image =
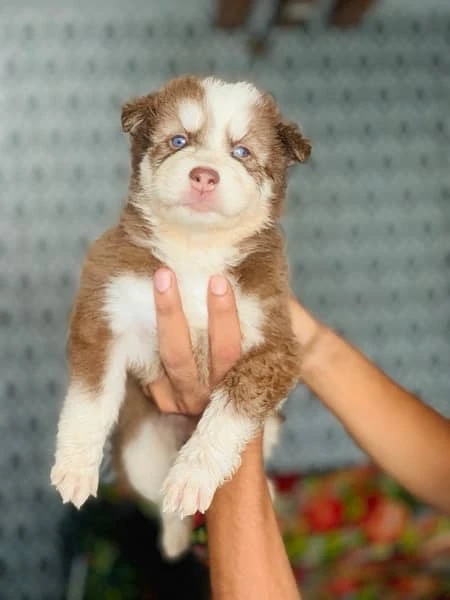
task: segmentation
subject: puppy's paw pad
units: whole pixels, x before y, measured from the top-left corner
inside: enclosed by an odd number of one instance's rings
[[[96,498],[98,485],[98,469],[91,468],[79,469],[73,469],[59,467],[56,463],[51,472],[51,483],[58,491],[64,503],[71,502],[78,510],[92,494]]]
[[[163,511],[165,512],[178,514],[181,518],[193,515],[197,512],[205,513],[212,501],[215,492],[218,486],[206,472],[199,469],[194,470],[174,468],[169,474],[162,488],[163,500]]]
[[[164,526],[161,542],[161,546],[162,552],[166,559],[171,560],[175,560],[182,556],[187,551],[188,551],[191,545],[191,537],[192,531],[191,526],[180,521],[181,523]]]

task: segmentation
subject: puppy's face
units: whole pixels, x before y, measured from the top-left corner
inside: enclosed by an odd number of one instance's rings
[[[185,77],[173,80],[158,92],[130,102],[122,108],[122,129],[131,134],[134,194],[133,201],[139,204],[151,221],[171,223],[192,228],[212,226],[223,229],[233,229],[239,224],[254,232],[279,214],[288,165],[306,160],[310,153],[310,143],[301,133],[297,126],[283,120],[273,99],[247,83],[228,83],[212,78]]]

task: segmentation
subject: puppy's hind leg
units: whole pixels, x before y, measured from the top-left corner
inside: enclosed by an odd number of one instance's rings
[[[193,520],[191,516],[182,519],[175,515],[166,513],[162,513],[162,521],[161,550],[165,558],[170,561],[179,559],[184,553],[190,549],[193,526]]]
[[[193,425],[192,421],[180,415],[165,415],[160,413],[149,399],[134,385],[129,385],[126,402],[121,413],[115,442],[119,473],[125,476],[125,482],[146,500],[161,505],[161,486],[180,448],[192,431]],[[181,519],[175,515],[161,514],[161,533],[160,544],[163,555],[170,560],[177,558],[190,548],[192,529],[192,518]]]

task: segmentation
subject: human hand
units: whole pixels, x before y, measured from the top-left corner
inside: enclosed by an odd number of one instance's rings
[[[216,385],[239,358],[241,351],[241,335],[234,294],[228,281],[223,276],[215,276],[210,279],[208,290],[208,325],[210,368],[210,384],[201,384],[192,349],[188,326],[183,310],[175,276],[168,268],[161,268],[154,275],[154,291],[158,330],[160,355],[165,371],[165,375],[148,386],[148,390],[163,413],[176,413],[197,416],[202,413],[208,402],[212,386]]]

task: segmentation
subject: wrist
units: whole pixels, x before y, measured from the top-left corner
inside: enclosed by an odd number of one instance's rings
[[[317,336],[323,326],[320,322],[316,319],[292,296],[289,303],[291,318],[292,329],[298,343],[302,350],[306,350]]]
[[[258,434],[256,438],[249,443],[242,453],[241,463],[238,469],[231,479],[225,482],[216,492],[211,506],[206,515],[208,520],[212,518],[219,513],[227,512],[237,506],[244,506],[248,500],[253,504],[262,500],[268,491],[264,466],[262,434]]]
[[[303,382],[314,390],[316,381],[326,379],[326,373],[330,366],[334,364],[339,355],[342,342],[341,338],[330,328],[324,325],[320,325],[317,330],[315,336],[311,339],[309,344],[302,353],[300,363],[300,377]]]
[[[334,335],[332,331],[309,313],[294,297],[291,297],[290,306],[292,329],[300,349],[300,366],[301,376],[306,384],[305,375],[321,361],[325,359],[330,343],[330,338]]]

